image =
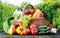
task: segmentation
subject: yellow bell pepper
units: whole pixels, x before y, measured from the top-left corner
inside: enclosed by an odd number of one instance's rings
[[[22,32],[25,28],[23,26],[19,26],[18,28],[17,26],[16,32],[21,35],[24,33]]]

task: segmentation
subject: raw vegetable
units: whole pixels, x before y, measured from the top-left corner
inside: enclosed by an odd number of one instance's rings
[[[47,26],[47,30],[50,30],[49,26]]]
[[[25,15],[22,20],[22,23],[25,28],[26,28],[30,27],[27,25],[30,23],[31,17],[27,15]]]
[[[57,33],[57,29],[56,28],[52,28],[51,31],[55,33]]]
[[[34,24],[31,24],[30,27],[30,29],[36,28],[38,27]]]
[[[39,26],[38,29],[46,29],[48,27],[46,26]]]
[[[3,29],[3,24],[7,18],[13,16],[13,13],[14,11],[17,7],[13,5],[8,5],[5,3],[4,3],[0,0],[0,32],[1,32],[5,31]]]
[[[48,34],[50,35],[51,33],[51,35],[55,34],[57,33],[55,33],[50,30],[48,30],[47,33]]]
[[[47,29],[38,29],[41,31],[47,31]]]
[[[53,18],[54,18],[58,17],[57,10],[57,8],[60,8],[60,2],[59,4],[60,1],[58,0],[45,0],[47,1],[43,1],[43,2],[38,4],[37,6],[36,4],[36,9],[40,9],[44,14],[44,15],[51,25],[52,23],[53,25]]]
[[[37,18],[38,13],[40,13],[40,10],[38,8],[34,14],[33,14],[32,18]]]
[[[53,26],[52,24],[47,25],[49,26],[50,30],[54,27]]]
[[[47,34],[47,26],[39,26],[38,29],[39,33],[38,31],[38,34]]]
[[[38,34],[42,35],[47,34],[47,32],[39,32]]]
[[[10,28],[7,22],[7,20],[6,20],[3,25],[3,29],[7,34],[8,32],[9,27]]]
[[[18,10],[17,8],[13,14],[14,18],[18,18],[16,19],[20,18],[20,17],[22,13],[22,8],[18,8]]]
[[[37,15],[37,18],[43,17],[45,15],[41,12],[40,11]]]
[[[14,25],[11,25],[7,32],[9,33],[7,34],[16,34],[16,27],[15,29]]]
[[[30,29],[28,28],[24,30],[23,31],[24,36],[25,35],[29,35],[30,33]]]
[[[10,25],[10,20],[13,20],[14,18],[15,17],[10,17],[5,20],[7,21],[4,21],[3,25],[3,29],[7,34],[8,32],[8,28],[9,30],[11,23]]]
[[[34,10],[30,9],[29,10],[25,10],[24,14],[25,13],[27,15],[31,14],[32,16],[34,14]]]
[[[17,27],[16,31],[17,33],[22,35],[23,34],[23,30],[26,29],[22,26],[18,26],[20,27]]]
[[[34,35],[38,34],[38,29],[37,28],[33,28],[32,30],[31,28],[31,34]]]

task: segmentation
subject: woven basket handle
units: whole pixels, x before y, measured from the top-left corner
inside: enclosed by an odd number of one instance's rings
[[[31,6],[33,10],[35,9],[33,5],[29,4],[26,4],[24,8],[25,11],[27,6]]]
[[[25,11],[27,6],[31,6],[33,10],[35,9],[34,6],[33,6],[30,4],[26,4],[24,8],[23,7],[23,11],[21,17],[22,19],[24,15],[24,11]]]

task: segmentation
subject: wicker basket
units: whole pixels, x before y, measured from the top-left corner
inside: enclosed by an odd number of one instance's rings
[[[39,17],[41,18],[33,19],[31,20],[30,24],[36,24],[38,26],[36,27],[43,26],[47,26],[47,19],[46,21],[45,17]]]
[[[34,18],[33,20],[33,17],[29,25],[32,24],[36,24],[38,26],[36,27],[43,26],[47,26],[47,19],[46,21],[45,17],[42,17],[38,18]],[[24,7],[23,14],[24,16],[24,11],[26,10],[25,7],[30,6],[32,7],[32,10],[35,10],[34,6],[30,5],[32,4],[28,4]]]

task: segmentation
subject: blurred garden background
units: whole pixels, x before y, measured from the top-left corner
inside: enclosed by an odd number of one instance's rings
[[[33,5],[35,8],[36,9],[40,9],[44,14],[47,19],[47,21],[48,19],[50,23],[54,25],[54,27],[58,29],[60,32],[60,0],[8,0],[10,1],[6,0],[0,0],[0,32],[4,31],[3,30],[3,23],[8,17],[13,16],[14,11],[18,8],[16,7],[22,7],[23,9],[25,4],[29,4],[29,3]]]

